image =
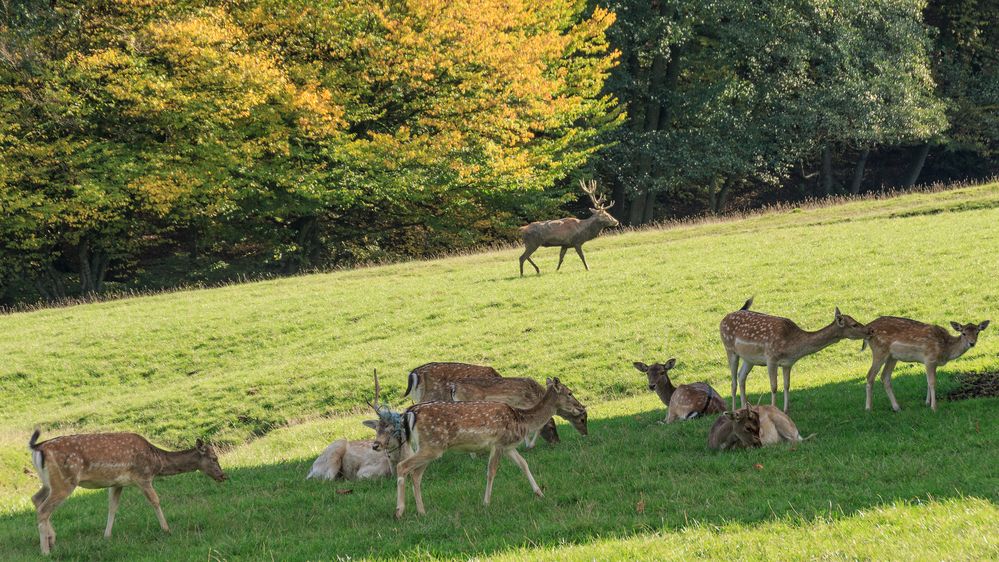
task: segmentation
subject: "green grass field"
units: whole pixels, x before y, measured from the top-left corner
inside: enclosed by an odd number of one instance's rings
[[[157,486],[173,535],[161,534],[152,510],[137,489],[125,491],[112,540],[103,540],[107,493],[79,491],[55,512],[55,559],[315,559],[405,557],[537,559],[687,559],[695,557],[750,559],[994,559],[999,557],[999,398],[946,401],[957,373],[999,371],[999,184],[818,207],[794,208],[747,218],[606,236],[586,245],[590,273],[571,255],[557,274],[554,248],[534,254],[544,275],[519,278],[514,250],[0,316],[0,559],[38,559],[38,539],[30,496],[38,487],[25,444],[34,425],[44,428],[43,438],[76,431],[135,430],[161,446],[182,447],[205,435],[226,446],[221,462],[232,478],[222,486],[197,473],[158,480]],[[432,465],[424,478],[425,518],[416,515],[411,502],[403,521],[394,521],[394,480],[324,483],[303,480],[315,456],[336,437],[366,437],[364,402],[372,393],[371,371],[378,368],[385,398],[401,408],[408,370],[433,359],[488,363],[510,376],[559,376],[591,410],[589,438],[560,423],[563,442],[524,453],[547,497],[537,500],[515,465],[502,461],[490,508],[482,507],[486,458],[452,453]],[[899,365],[894,386],[903,411],[893,414],[879,382],[872,413],[864,412],[864,378],[871,356],[855,341],[842,342],[797,363],[792,376],[791,413],[802,433],[818,435],[800,446],[717,454],[705,448],[710,419],[659,426],[665,410],[631,362],[678,358],[675,383],[708,380],[725,396],[730,388],[717,322],[753,294],[756,310],[789,316],[808,330],[830,323],[835,305],[864,323],[882,314],[903,315],[943,325],[993,319],[974,349],[939,370],[937,414],[924,407],[925,377],[921,365]],[[753,401],[770,391],[765,369],[756,368],[748,379]]]

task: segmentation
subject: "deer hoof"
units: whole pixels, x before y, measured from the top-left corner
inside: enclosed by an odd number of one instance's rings
[[[540,489],[535,491],[535,495],[539,498],[543,498],[544,496],[543,492]]]
[[[403,514],[403,510],[397,509],[395,512],[394,516],[397,520],[401,519],[401,518]]]

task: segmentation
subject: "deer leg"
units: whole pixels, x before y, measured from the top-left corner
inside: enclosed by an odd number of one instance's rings
[[[417,491],[419,487],[416,483],[416,472],[419,471],[435,459],[441,456],[444,452],[430,452],[429,449],[421,448],[421,450],[412,456],[400,462],[397,467],[397,505],[395,515],[396,519],[401,518],[405,510],[405,481],[406,477],[410,472],[414,472],[414,495],[418,495]],[[418,496],[417,504],[419,513],[419,506],[422,505],[422,496]]]
[[[768,360],[767,366],[771,389],[771,406],[776,407],[777,378],[778,372],[778,365],[774,362]]]
[[[425,515],[426,511],[423,503],[422,494],[422,478],[424,473],[428,466],[428,464],[424,464],[414,470],[412,477],[413,481],[414,499],[418,515]]]
[[[926,365],[927,377],[928,385],[929,403],[931,410],[935,412],[937,408],[935,393],[936,377],[936,365],[931,363]]]
[[[892,372],[897,362],[894,358],[890,358],[885,362],[881,377],[884,384],[886,393],[890,401],[893,411],[898,412],[900,409],[899,405],[895,397],[891,383],[891,378]]]
[[[741,400],[741,407],[747,407],[746,384],[746,380],[750,371],[754,366],[747,361],[742,359],[742,363],[739,369],[738,378]]]
[[[582,261],[586,270],[586,271],[590,271],[587,264],[580,244],[579,246],[575,246],[575,248],[576,252]]]
[[[791,366],[783,366],[782,369],[783,380],[784,402],[783,410],[786,414],[789,409],[789,399],[790,377]]]
[[[500,457],[500,453],[498,448],[494,446],[490,451],[487,467],[487,476],[485,493],[483,503],[483,505],[488,506],[490,502],[494,478],[498,468]]]
[[[48,496],[50,492],[49,488],[43,485],[41,489],[32,496],[32,501],[36,509],[43,503]]]
[[[155,512],[161,528],[165,533],[170,533],[170,530],[164,515],[160,506],[160,502],[158,496],[152,486],[151,482],[142,482],[138,485],[153,508]]]
[[[873,395],[873,382],[879,371],[884,364],[886,359],[885,357],[879,357],[875,355],[873,358],[873,362],[867,374],[866,387],[866,396],[865,411],[872,411]],[[886,394],[887,392],[887,385],[886,387]]]
[[[729,367],[731,375],[731,382],[732,410],[734,412],[736,409],[737,382],[739,363],[739,356],[733,352],[727,352]]]
[[[104,539],[110,539],[112,532],[112,528],[115,521],[115,517],[119,504],[119,502],[123,488],[119,486],[109,488],[109,507],[107,525],[104,534]]]
[[[75,488],[74,484],[63,488],[52,488],[46,497],[37,508],[37,518],[40,540],[40,545],[42,554],[49,554],[55,543],[56,534],[51,523],[51,516],[53,512],[72,492]]]
[[[540,270],[530,257],[533,253],[539,247],[535,245],[527,245],[525,251],[520,257],[520,274],[523,278],[523,270],[524,262],[527,261],[535,268],[537,274],[540,275]]]
[[[561,266],[563,262],[564,257],[568,249],[568,247],[566,246],[562,246],[560,252],[559,260],[557,268],[557,271],[559,271]]]
[[[536,496],[540,497],[544,497],[543,492],[537,484],[530,470],[526,461],[515,449],[509,449],[506,453],[511,460],[520,467],[528,479],[533,490]]]

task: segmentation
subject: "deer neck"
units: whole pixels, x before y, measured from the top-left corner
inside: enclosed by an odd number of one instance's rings
[[[796,359],[806,356],[819,351],[830,345],[839,341],[842,337],[835,321],[825,327],[817,331],[811,332],[803,330],[801,332],[790,347],[791,355]]]
[[[157,451],[160,462],[160,468],[156,474],[160,476],[166,476],[196,471],[199,469],[199,456],[196,449],[190,449],[182,451],[165,451],[161,450]]]
[[[945,348],[947,355],[947,360],[949,361],[957,358],[964,354],[970,348],[961,336],[952,336],[948,334],[945,344]]]
[[[602,227],[598,221],[598,215],[592,215],[589,217],[581,221],[580,237],[588,240],[596,237],[602,229]]]
[[[536,405],[530,408],[521,410],[526,425],[530,431],[537,429],[544,425],[556,412],[557,393],[555,389],[551,387],[546,389],[545,393]]]
[[[676,388],[667,377],[662,377],[655,383],[655,391],[662,401],[663,403],[668,405],[674,392],[675,392]]]

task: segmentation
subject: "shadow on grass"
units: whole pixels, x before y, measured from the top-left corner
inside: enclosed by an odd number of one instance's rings
[[[303,480],[312,458],[229,471],[232,480],[220,486],[197,474],[158,480],[157,487],[174,535],[162,535],[150,508],[137,490],[126,490],[112,541],[101,539],[107,502],[105,493],[73,496],[53,517],[58,536],[54,558],[268,558],[291,559],[429,554],[465,558],[527,545],[579,544],[654,530],[678,530],[691,525],[757,524],[786,516],[806,524],[818,518],[841,517],[899,500],[916,501],[974,496],[996,503],[999,498],[994,476],[999,453],[999,422],[994,414],[998,399],[942,401],[936,414],[923,405],[925,383],[921,373],[897,377],[895,389],[904,411],[892,414],[880,386],[875,395],[875,412],[863,411],[864,387],[855,380],[792,391],[792,415],[803,434],[818,433],[815,439],[793,448],[783,446],[721,454],[706,450],[707,433],[713,418],[660,426],[661,407],[633,413],[616,412],[614,402],[592,407],[589,437],[583,438],[563,424],[561,445],[543,445],[524,454],[547,496],[535,500],[523,475],[507,460],[500,465],[491,507],[481,506],[486,458],[452,453],[430,466],[423,484],[428,516],[416,516],[409,489],[407,513],[399,523],[392,518],[395,501],[394,480],[324,483]],[[0,539],[6,560],[37,557],[37,538],[33,512],[24,511],[0,518]],[[941,396],[953,382],[946,376],[941,381]],[[335,494],[337,488],[354,490],[350,495]]]

